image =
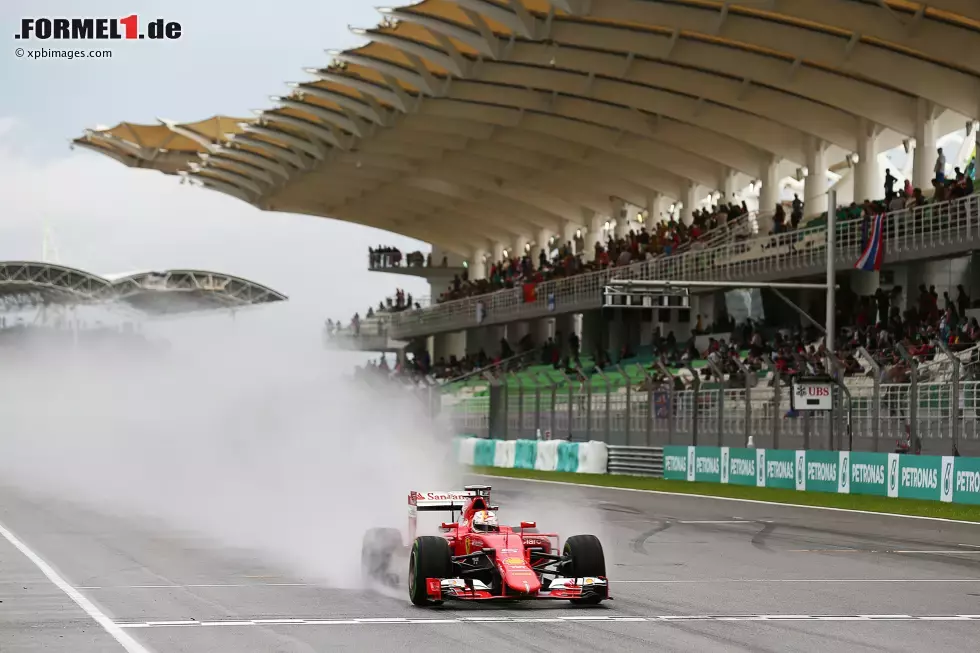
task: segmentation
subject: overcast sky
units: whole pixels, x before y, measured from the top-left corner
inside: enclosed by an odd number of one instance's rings
[[[282,291],[312,315],[346,319],[401,287],[418,296],[429,294],[428,284],[418,279],[367,272],[367,246],[385,242],[410,251],[424,246],[410,239],[334,220],[261,211],[223,194],[179,184],[178,179],[154,171],[132,169],[82,148],[70,152],[68,142],[88,128],[125,121],[153,124],[159,116],[187,123],[217,114],[248,116],[251,109],[270,108],[269,95],[286,94],[286,82],[308,79],[302,68],[324,66],[329,60],[324,50],[358,45],[348,26],[371,27],[379,22],[375,0],[280,0],[270,3],[244,3],[227,0],[87,0],[0,0],[0,36],[9,46],[0,61],[0,260],[40,260],[45,222],[50,226],[60,263],[102,273],[183,267],[211,269],[247,277]],[[14,50],[25,42],[12,39],[22,17],[121,17],[136,13],[144,20],[160,17],[183,25],[183,37],[173,42],[108,42],[112,60],[32,60],[16,58]],[[48,42],[47,47],[103,48],[102,42]]]

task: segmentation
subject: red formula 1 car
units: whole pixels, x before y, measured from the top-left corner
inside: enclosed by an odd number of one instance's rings
[[[517,527],[499,525],[496,520],[496,507],[491,504],[489,486],[467,486],[462,492],[411,492],[408,497],[410,541],[408,583],[409,595],[415,605],[436,605],[448,600],[517,600],[562,599],[578,604],[596,604],[610,597],[601,542],[593,535],[578,535],[567,538],[559,554],[557,534],[537,532],[535,522],[523,522]],[[362,551],[362,567],[370,578],[397,585],[397,577],[390,572],[391,559],[403,548],[400,532],[395,529],[373,529],[366,534]],[[418,512],[443,511],[451,513],[451,521],[441,523],[442,536],[416,536]]]

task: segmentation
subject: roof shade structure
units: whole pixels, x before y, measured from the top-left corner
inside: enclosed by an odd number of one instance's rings
[[[124,302],[143,313],[156,316],[196,313],[213,310],[242,308],[287,300],[286,296],[263,285],[234,276],[202,270],[169,270],[160,272],[142,272],[127,275],[112,279],[115,300]]]
[[[608,215],[611,199],[646,208],[657,195],[682,200],[691,184],[717,191],[733,175],[756,181],[775,160],[805,166],[808,151],[819,145],[839,158],[858,150],[860,135],[870,129],[892,148],[915,135],[923,116],[980,119],[980,1],[965,0],[425,0],[409,7],[380,9],[385,18],[378,27],[352,30],[368,43],[348,51],[329,51],[333,61],[325,68],[307,70],[315,79],[293,85],[290,95],[271,98],[277,104],[199,152],[204,158],[179,169],[197,182],[265,209],[332,217],[402,234],[462,253],[569,224],[586,226],[593,213]],[[163,168],[147,153],[146,166]],[[117,126],[118,137],[135,146]]]
[[[198,270],[174,270],[117,275],[100,276],[77,269],[56,264],[40,262],[11,261],[0,263],[0,308],[15,309],[57,305],[94,305],[120,301],[145,314],[152,316],[172,315],[253,306],[287,300],[286,296],[263,285],[230,275]]]
[[[66,305],[93,304],[103,302],[112,297],[112,283],[106,279],[78,269],[50,263],[19,261],[0,262],[0,308],[19,308],[58,304]]]
[[[231,136],[241,132],[242,119],[218,116],[195,123],[180,124],[162,119],[155,125],[143,125],[125,122],[114,127],[86,130],[82,137],[73,140],[72,144],[104,154],[130,167],[145,167],[159,170],[168,174],[175,174],[201,162],[201,156],[205,157],[220,144],[226,144]]]

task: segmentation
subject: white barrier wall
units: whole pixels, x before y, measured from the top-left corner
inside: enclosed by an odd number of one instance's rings
[[[495,440],[470,437],[458,439],[458,463],[468,466],[510,468],[579,473],[602,474],[607,473],[608,449],[605,443],[596,441],[582,443],[552,440]]]

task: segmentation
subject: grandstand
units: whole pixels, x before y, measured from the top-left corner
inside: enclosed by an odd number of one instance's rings
[[[855,403],[861,402],[855,365],[873,379],[874,412],[891,396],[876,385],[896,369],[912,370],[951,355],[935,349],[939,343],[966,357],[956,374],[966,375],[978,337],[970,295],[980,296],[980,195],[976,193],[976,142],[980,139],[980,4],[961,0],[424,0],[407,7],[382,9],[383,22],[369,29],[353,29],[366,43],[347,51],[330,51],[331,61],[254,119],[209,132],[231,119],[219,117],[189,125],[124,123],[111,129],[92,130],[76,141],[129,164],[175,174],[263,209],[335,218],[399,233],[430,243],[433,253],[401,253],[382,246],[369,252],[368,270],[428,277],[431,297],[382,306],[348,324],[329,324],[330,344],[385,352],[404,349],[403,373],[443,380],[466,395],[517,384],[519,392],[568,393],[568,432],[580,392],[651,386],[654,377],[683,384],[678,392],[720,393],[712,411],[732,416],[731,405],[744,408],[741,430],[758,416],[779,414],[781,399],[758,389],[722,407],[725,390],[709,385],[748,378],[750,367],[768,389],[776,369],[850,369]],[[647,310],[602,312],[602,288],[613,278],[683,281],[810,281],[827,271],[829,211],[837,221],[833,264],[841,291],[836,309],[844,345],[825,359],[819,335],[768,290],[755,297],[716,289],[693,289],[685,305],[668,300]],[[752,352],[752,341],[738,332],[745,329],[772,345],[778,336],[789,344],[723,360],[711,360],[718,341],[728,348]],[[912,434],[931,406],[918,406],[917,378],[901,380]],[[507,364],[509,348],[552,352],[543,370]],[[823,296],[810,290],[787,293],[791,303],[804,312],[824,314]],[[855,265],[874,237],[882,262],[858,270]],[[613,410],[606,399],[606,434],[612,419],[635,420],[639,409]],[[873,361],[903,351],[902,363]],[[970,403],[961,387],[950,402]],[[701,383],[702,370],[719,378]],[[827,206],[833,189],[840,206]]]

